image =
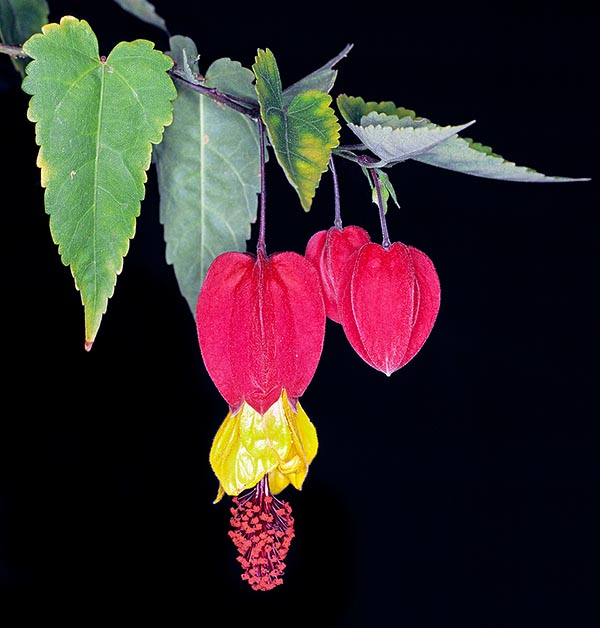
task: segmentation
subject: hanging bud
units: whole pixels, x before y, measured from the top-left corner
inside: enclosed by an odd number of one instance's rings
[[[350,343],[357,353],[372,367],[389,375],[407,364],[420,350],[433,328],[440,306],[440,285],[437,273],[432,262],[425,254],[413,247],[396,241],[386,248],[379,244],[369,243],[356,250],[343,270],[338,286],[344,286],[339,302],[342,326]]]
[[[307,245],[305,255],[315,266],[320,276],[327,316],[338,324],[342,321],[339,309],[340,287],[339,282],[345,265],[352,254],[359,248],[370,241],[369,233],[360,227],[352,225],[343,228],[333,227],[327,230],[318,231],[310,239]]]

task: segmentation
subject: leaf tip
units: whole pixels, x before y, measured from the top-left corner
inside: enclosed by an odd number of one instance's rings
[[[92,348],[94,340],[86,340],[84,344],[84,348],[86,352],[90,352]]]

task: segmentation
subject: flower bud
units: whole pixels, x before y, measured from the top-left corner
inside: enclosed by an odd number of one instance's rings
[[[339,300],[340,294],[339,281],[344,267],[351,255],[364,244],[370,241],[369,234],[360,227],[351,225],[343,228],[334,227],[315,233],[310,239],[307,245],[305,255],[317,268],[321,281],[327,316],[335,322],[340,323]]]
[[[420,350],[433,328],[440,306],[440,285],[437,273],[431,260],[417,249],[397,241],[387,248],[375,243],[367,243],[354,252],[339,278],[338,286],[344,286],[339,301],[342,325],[349,342],[358,354],[372,367],[389,375],[407,364]]]

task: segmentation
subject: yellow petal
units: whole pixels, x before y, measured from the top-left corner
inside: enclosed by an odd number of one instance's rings
[[[218,492],[216,497],[212,504],[214,504],[218,503],[222,498],[224,496],[225,492],[221,484],[219,484]]]
[[[229,413],[217,432],[211,448],[209,459],[212,469],[219,480],[224,491],[231,495],[237,495],[246,488],[250,488],[258,482],[265,472],[260,464],[260,460],[255,459],[244,446],[240,436],[240,410],[235,414]]]
[[[279,462],[287,457],[290,449],[292,438],[285,411],[284,412],[281,396],[267,411],[263,416],[247,404],[244,404],[240,413],[240,437],[244,446],[252,456],[261,461],[263,472],[268,472],[277,466]]]
[[[216,501],[222,498],[223,492],[232,495],[239,495],[243,490],[254,487],[264,475],[268,474],[271,493],[277,494],[291,484],[300,490],[307,474],[309,466],[317,453],[318,442],[315,428],[299,403],[292,407],[284,390],[277,402],[272,405],[263,416],[246,403],[234,414],[229,413],[217,432],[211,448],[210,463],[220,482],[220,486]]]
[[[304,411],[299,402],[296,403],[296,409],[294,410],[289,403],[286,396],[284,403],[286,414],[292,435],[292,447],[293,455],[289,456],[288,462],[292,461],[295,463],[289,466],[286,476],[296,489],[301,490],[304,481],[308,472],[308,469],[318,450],[318,442],[316,430],[309,418]]]
[[[282,473],[278,469],[274,469],[274,470],[270,472],[268,477],[269,483],[269,488],[273,494],[278,494],[290,484],[290,478]]]

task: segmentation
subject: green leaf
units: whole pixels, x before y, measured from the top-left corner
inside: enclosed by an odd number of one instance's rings
[[[64,264],[70,267],[84,305],[86,349],[90,349],[95,338],[133,236],[151,160],[152,145],[161,142],[164,127],[172,122],[172,101],[177,94],[168,72],[173,60],[155,49],[151,41],[120,42],[105,60],[99,57],[97,39],[87,22],[66,15],[58,24],[50,23],[24,43],[24,50],[33,60],[28,67],[22,90],[31,95],[28,111],[28,118],[36,124],[36,141],[40,147],[37,162],[41,170],[41,183],[45,190],[45,208],[50,217],[50,229]]]
[[[168,34],[168,30],[164,19],[157,14],[154,6],[146,0],[115,0],[115,2],[125,10],[140,19],[163,30]]]
[[[380,113],[399,118],[410,117],[408,118],[417,119],[414,111],[396,106],[392,101],[374,102],[365,102],[362,98],[348,96],[344,94],[339,94],[336,100],[336,103],[341,114],[345,121],[359,126],[363,117],[373,112]]]
[[[470,139],[456,136],[437,146],[428,152],[416,157],[414,160],[430,165],[480,177],[518,182],[564,182],[589,181],[589,178],[571,178],[559,176],[550,176],[542,174],[531,168],[519,166],[492,152],[491,148],[477,143]]]
[[[42,26],[48,22],[49,8],[46,0],[0,0],[0,40],[6,44],[20,46],[32,35],[41,31]],[[23,75],[29,59],[18,59],[12,58],[13,66]]]
[[[250,102],[255,105],[258,104],[256,90],[254,84],[254,75],[251,70],[242,66],[239,62],[226,58],[222,58],[213,62],[210,67],[210,76],[207,72],[206,81],[207,87],[217,87],[220,91],[236,98]]]
[[[348,126],[369,150],[381,160],[373,165],[379,167],[390,166],[409,159],[413,159],[431,149],[471,125],[473,121],[462,125],[441,127],[431,123],[414,125],[411,117],[399,118],[373,112],[362,118],[360,125],[348,124]]]
[[[345,58],[354,45],[348,44],[340,53],[330,60],[320,68],[311,73],[299,81],[283,90],[283,99],[284,105],[288,105],[298,94],[313,89],[329,93],[332,88],[338,75],[338,71],[333,69],[335,65]]]
[[[332,150],[339,144],[339,134],[340,126],[336,116],[330,106],[332,99],[328,94],[318,90],[307,90],[296,95],[288,105],[284,104],[280,76],[273,54],[268,50],[259,50],[253,69],[256,78],[256,87],[261,115],[277,159],[287,178],[298,194],[302,206],[305,211],[309,210],[321,177],[327,169]]]
[[[384,213],[387,213],[389,199],[391,198],[396,206],[400,208],[394,188],[386,172],[378,168],[374,168],[374,172],[378,179],[380,188]],[[361,169],[367,178],[371,188],[372,198],[372,202],[379,207],[379,200],[376,188],[374,184],[370,173],[373,169],[361,167]]]
[[[544,175],[531,168],[519,166],[494,153],[491,148],[452,133],[446,140],[434,144],[427,150],[418,152],[410,157],[416,161],[443,168],[475,176],[510,181],[535,182],[558,182],[589,181],[589,178],[573,178]],[[343,94],[337,97],[336,103],[344,119],[348,122],[348,126],[363,140],[365,147],[370,149],[383,160],[376,165],[392,165],[398,161],[388,159],[395,149],[397,140],[391,129],[414,129],[413,133],[420,136],[427,135],[422,129],[442,129],[425,118],[417,117],[414,111],[399,107],[389,101],[379,102],[366,102],[361,98],[348,96]],[[373,126],[388,127],[388,130],[373,130]]]
[[[257,123],[230,108],[222,106],[183,83],[177,83],[178,96],[174,104],[174,123],[165,130],[163,142],[157,147],[155,156],[160,196],[160,220],[164,226],[167,262],[173,265],[180,290],[194,315],[199,291],[209,266],[216,256],[227,251],[244,251],[251,232],[251,223],[255,222],[260,188],[260,153]],[[212,64],[206,73],[206,85],[239,94],[254,93],[254,74],[229,59],[220,59]],[[170,39],[170,54],[178,64],[183,63],[184,51],[187,59],[197,59],[196,46],[191,39],[177,36]]]

